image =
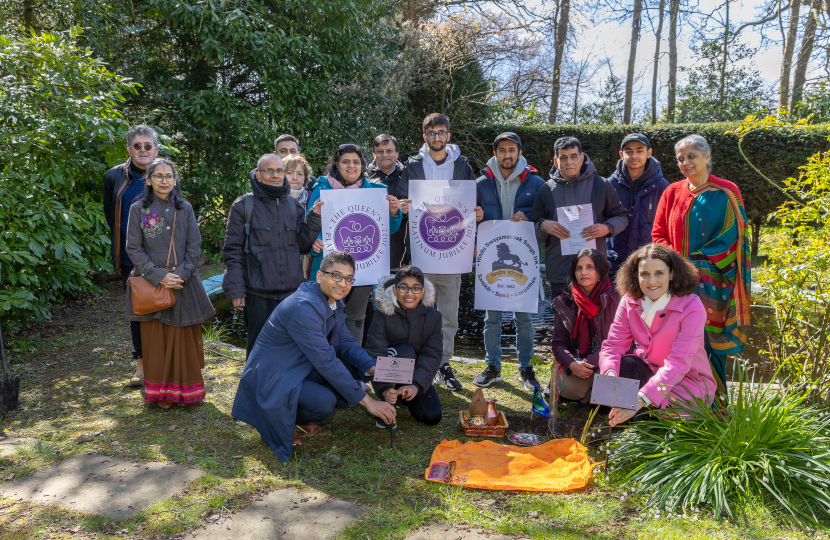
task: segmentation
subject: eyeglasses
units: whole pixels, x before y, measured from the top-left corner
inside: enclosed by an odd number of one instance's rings
[[[273,169],[268,168],[264,169],[258,169],[262,174],[263,172],[266,177],[274,176],[273,175],[283,176],[285,172],[284,169]]]
[[[396,285],[397,290],[403,294],[406,294],[410,292],[414,294],[419,294],[423,291],[423,287],[420,285],[413,286],[411,287],[403,284]]]
[[[150,177],[152,181],[159,182],[159,183],[163,181],[168,182],[174,182],[175,180],[175,176],[171,174],[165,175],[159,174],[155,174]]]
[[[150,151],[154,148],[153,144],[148,142],[144,142],[146,143],[143,143],[143,148],[144,150],[149,152]],[[137,151],[140,151],[142,148],[142,143],[137,142],[132,144],[132,148]]]
[[[325,274],[331,275],[332,281],[339,282],[343,281],[349,285],[353,284],[356,280],[353,276],[345,276],[338,272],[330,272],[320,270]]]
[[[426,137],[430,139],[433,139],[437,137],[442,139],[447,137],[448,133],[448,131],[442,130],[437,132],[433,131],[429,131],[426,133]]]

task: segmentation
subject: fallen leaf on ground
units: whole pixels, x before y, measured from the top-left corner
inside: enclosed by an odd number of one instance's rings
[[[74,443],[80,444],[91,441],[94,439],[90,436],[84,435],[80,435],[74,439]]]
[[[174,424],[168,427],[168,430],[171,432],[175,431],[178,426]]]
[[[15,474],[13,472],[5,477],[6,480],[12,480],[14,478]]]

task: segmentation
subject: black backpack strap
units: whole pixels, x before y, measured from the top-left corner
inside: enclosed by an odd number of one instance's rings
[[[243,250],[246,254],[250,252],[250,241],[249,237],[250,233],[250,227],[254,204],[254,197],[253,193],[248,193],[246,196],[244,204],[245,204],[244,214],[245,220],[244,226],[245,234],[245,242]]]

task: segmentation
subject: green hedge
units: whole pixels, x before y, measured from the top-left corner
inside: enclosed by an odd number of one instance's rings
[[[710,143],[714,163],[713,174],[736,183],[741,191],[749,218],[756,232],[766,216],[784,201],[782,194],[758,175],[740,155],[737,136],[725,133],[738,125],[733,123],[714,123],[647,126],[554,125],[548,126],[491,125],[474,130],[472,138],[463,149],[480,167],[492,153],[491,145],[494,138],[503,131],[515,131],[522,139],[524,155],[530,164],[538,169],[545,180],[553,162],[553,145],[558,138],[567,135],[577,137],[601,176],[609,176],[614,170],[619,157],[619,144],[625,135],[632,132],[641,132],[649,138],[654,150],[654,157],[660,161],[665,178],[671,182],[682,178],[676,163],[673,146],[675,142],[690,134],[699,133]],[[750,133],[744,140],[743,150],[756,166],[772,179],[778,181],[798,175],[798,167],[805,164],[809,156],[829,149],[830,123],[805,128],[781,128],[776,130]]]

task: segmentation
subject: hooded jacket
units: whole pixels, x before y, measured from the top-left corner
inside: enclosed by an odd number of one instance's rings
[[[614,188],[623,206],[628,211],[628,226],[624,232],[610,239],[608,243],[608,257],[612,272],[616,272],[631,252],[642,246],[652,242],[652,231],[658,204],[663,193],[670,184],[663,177],[660,163],[652,157],[647,160],[644,172],[636,181],[632,181],[623,160],[619,160],[615,172],[607,179]]]
[[[256,180],[255,171],[251,171],[248,176],[253,193],[240,196],[233,202],[229,213],[224,243],[223,256],[227,268],[222,285],[228,299],[243,298],[250,294],[277,300],[282,300],[293,293],[304,280],[300,255],[309,251],[322,227],[320,214],[309,213],[306,218],[301,204],[289,194],[289,186],[285,183],[279,187],[264,186]],[[249,253],[244,253],[245,237],[245,199],[249,196],[255,197],[250,227],[250,240]],[[288,205],[295,205],[295,213]]]
[[[547,220],[558,221],[557,208],[567,206],[592,203],[594,222],[607,225],[611,228],[611,236],[615,236],[624,231],[628,223],[627,212],[620,202],[616,192],[609,182],[596,173],[596,168],[585,153],[584,161],[579,173],[574,179],[567,181],[562,177],[560,172],[554,165],[550,172],[550,178],[540,190],[533,206],[530,220],[535,223],[537,241],[545,243],[545,254],[546,276],[551,283],[565,283],[569,274],[571,262],[575,255],[562,256],[560,239],[545,232],[542,228],[542,221]],[[596,238],[596,250],[606,253],[606,238]]]
[[[552,306],[555,312],[553,335],[551,342],[551,349],[557,362],[565,369],[576,359],[575,354],[578,350],[578,342],[573,336],[578,310],[576,303],[573,298],[571,290],[567,289],[553,299]],[[601,344],[607,337],[620,301],[620,295],[613,286],[610,290],[600,295],[600,303],[601,307],[597,315],[596,326],[598,334],[598,340]],[[583,359],[595,367],[599,366],[599,350]]]
[[[320,176],[317,180],[316,186],[308,202],[309,215],[311,214],[310,210],[319,198],[321,190],[329,190],[333,189],[327,176]],[[310,273],[310,280],[315,281],[323,256],[323,251],[316,253],[312,251],[310,255],[312,259],[312,263]],[[389,229],[390,237],[396,233],[401,228],[402,213],[399,208],[396,215],[389,218]],[[363,181],[359,189],[378,188],[386,189],[386,185],[380,182],[374,181],[364,177]],[[322,239],[321,232],[317,237]]]
[[[518,176],[520,183],[513,202],[513,213],[507,216],[503,215],[503,206],[501,198],[500,182],[489,166],[482,170],[482,176],[477,179],[477,205],[482,208],[484,215],[482,222],[490,220],[509,220],[515,212],[521,211],[530,219],[531,211],[539,190],[545,185],[545,181],[537,174],[537,170],[528,164]]]
[[[243,370],[232,409],[232,417],[254,427],[280,460],[286,462],[290,459],[299,392],[305,378],[315,369],[352,407],[367,395],[351,373],[364,373],[376,364],[354,340],[346,327],[343,301],[337,301],[335,310],[331,309],[328,299],[317,282],[306,282],[272,312],[261,332]]]
[[[425,291],[423,299],[415,308],[407,310],[398,305],[394,292],[394,274],[380,279],[374,293],[376,310],[368,334],[366,350],[370,357],[388,356],[387,350],[390,345],[406,343],[413,347],[416,353],[413,384],[418,387],[418,395],[422,395],[429,390],[440,365],[443,352],[442,329],[442,317],[434,306],[436,293],[433,284],[425,278]],[[384,391],[396,385],[372,381],[372,386],[377,396],[382,396]]]
[[[406,213],[402,217],[401,225],[397,232],[390,235],[390,270],[394,270],[410,263],[411,257],[406,248],[406,239],[408,232],[406,225]],[[379,169],[373,160],[367,167],[367,178],[372,181],[385,183],[387,189],[387,193],[397,197],[396,193],[403,174],[404,166],[400,161],[397,161],[392,171],[388,175]]]

